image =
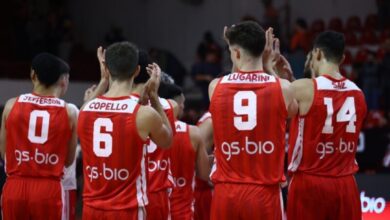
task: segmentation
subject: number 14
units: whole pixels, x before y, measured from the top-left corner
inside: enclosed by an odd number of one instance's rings
[[[336,122],[349,122],[347,126],[346,127],[346,132],[349,133],[354,133],[356,132],[356,128],[355,124],[356,120],[356,114],[355,101],[354,97],[347,97],[347,98],[341,108],[338,112],[336,118]],[[333,125],[332,124],[332,120],[334,111],[333,106],[333,99],[325,96],[324,101],[325,106],[326,104],[327,112],[327,117],[323,128],[322,133],[328,134],[332,134],[334,129]]]

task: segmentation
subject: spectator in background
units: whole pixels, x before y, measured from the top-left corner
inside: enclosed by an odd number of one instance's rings
[[[198,60],[203,61],[205,61],[206,57],[207,54],[209,50],[215,51],[217,58],[217,62],[221,62],[222,56],[222,52],[221,48],[215,40],[211,32],[210,31],[206,31],[203,36],[203,38],[201,42],[198,46],[197,51],[197,56]]]
[[[294,29],[294,33],[291,40],[290,45],[290,50],[293,52],[297,50],[302,50],[306,53],[310,50],[311,46],[310,39],[308,31],[308,27],[307,23],[304,19],[300,18],[299,17],[295,23]]]
[[[265,28],[269,27],[273,27],[274,31],[274,34],[277,36],[281,36],[281,30],[279,20],[279,11],[275,8],[273,4],[273,0],[262,0],[265,10],[264,21],[263,25]]]
[[[382,62],[379,66],[379,74],[381,85],[381,92],[384,106],[383,106],[388,118],[390,117],[390,66],[390,39],[387,39],[384,44],[385,54]]]
[[[295,23],[293,36],[292,37],[289,48],[291,53],[288,57],[288,59],[291,65],[294,75],[295,78],[298,79],[305,77],[305,71],[304,66],[306,58],[306,55],[309,51],[311,47],[311,41],[309,35],[307,22],[303,19],[302,18],[298,18]]]
[[[380,92],[378,88],[379,84],[378,65],[378,63],[373,52],[368,52],[367,62],[363,63],[362,67],[358,75],[362,88],[366,98],[367,105],[369,110],[375,110],[379,108],[379,92]]]
[[[203,102],[208,107],[209,103],[208,88],[210,82],[215,78],[221,74],[222,74],[222,67],[219,58],[219,50],[210,49],[206,51],[204,61],[200,61],[193,65],[192,70],[192,75],[194,80],[201,90],[202,94]]]

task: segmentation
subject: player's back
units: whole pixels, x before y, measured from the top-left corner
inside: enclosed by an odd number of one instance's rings
[[[187,212],[193,214],[191,209],[194,198],[194,186],[195,168],[196,152],[192,144],[190,136],[190,127],[185,123],[177,120],[176,125],[176,133],[174,137],[173,142],[171,149],[171,167],[172,173],[175,183],[170,199],[171,203],[171,211],[174,216],[182,212]]]
[[[147,204],[146,190],[146,183],[145,160],[146,150],[145,143],[139,135],[136,123],[136,115],[140,105],[129,97],[110,98],[101,96],[85,104],[84,108],[80,112],[78,126],[78,133],[83,153],[84,181],[84,204],[94,208],[106,210],[120,210],[132,208],[142,207]]]
[[[9,177],[32,177],[60,179],[63,174],[63,170],[68,152],[68,143],[71,137],[71,130],[67,111],[66,104],[63,100],[50,96],[41,96],[34,94],[23,94],[17,98],[13,107],[6,121],[6,165],[6,172]]]
[[[238,183],[261,184],[277,184],[282,180],[283,174],[285,124],[287,117],[287,112],[279,79],[262,72],[253,72],[247,73],[239,72],[230,74],[221,78],[215,88],[211,101],[210,111],[212,115],[213,121],[215,152],[216,163],[212,170],[211,177],[214,183],[223,182]]]
[[[314,175],[331,176],[344,176],[354,174],[358,168],[355,158],[360,130],[367,111],[364,96],[360,89],[352,82],[345,78],[338,80],[325,75],[313,79],[314,87],[314,96],[312,105],[306,115],[302,116],[296,116],[293,120],[290,128],[289,169],[290,172],[301,172]]]

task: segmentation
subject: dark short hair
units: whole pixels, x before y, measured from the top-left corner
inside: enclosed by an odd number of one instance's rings
[[[147,72],[146,68],[149,64],[153,64],[152,63],[151,59],[148,53],[144,50],[139,50],[138,55],[139,57],[138,64],[140,67],[140,72],[136,78],[135,77],[134,82],[135,84],[146,83],[149,79],[150,77],[148,73]]]
[[[226,36],[230,45],[237,45],[241,47],[254,57],[260,57],[265,47],[265,32],[263,28],[257,23],[253,21],[245,21],[231,27],[227,29]]]
[[[131,78],[135,72],[138,65],[138,48],[133,44],[129,42],[119,42],[113,44],[108,47],[105,54],[105,58],[106,64],[110,72],[113,79],[116,80],[125,80]]]
[[[317,37],[314,43],[314,49],[318,48],[319,49],[323,51],[325,57],[328,61],[336,63],[340,63],[342,60],[344,52],[345,46],[345,39],[343,34],[338,32],[332,31],[326,31],[321,33],[317,36]]]
[[[32,61],[31,67],[35,72],[39,81],[40,82],[44,85],[48,87],[54,85],[59,79],[63,74],[68,74],[70,70],[69,66],[65,61],[60,58],[53,55],[45,52],[46,53],[41,53],[35,56]]]
[[[177,85],[168,83],[162,83],[159,88],[159,89],[158,93],[160,97],[167,99],[173,99],[178,96],[182,95],[183,93],[182,89]]]

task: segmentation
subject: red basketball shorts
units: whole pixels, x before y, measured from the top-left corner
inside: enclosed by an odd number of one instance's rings
[[[330,219],[335,220],[361,220],[362,217],[360,199],[355,179],[353,176],[337,177],[327,177],[310,175],[299,173],[293,175],[289,188],[288,194],[287,211],[288,220],[326,220]]]
[[[195,196],[194,194],[195,199],[194,214],[194,219],[197,220],[209,220],[210,218],[211,209],[212,193],[212,189],[210,188],[206,189],[203,189],[195,190]]]
[[[166,190],[160,190],[162,191],[148,193],[148,198],[149,202],[147,206],[146,207],[147,219],[150,220],[167,220],[170,212],[169,206],[169,202],[168,193]]]
[[[121,210],[106,210],[96,209],[86,205],[84,205],[83,208],[83,214],[82,219],[85,220],[98,220],[96,219],[103,220],[145,220],[146,215],[145,214],[145,210],[143,207],[131,209]]]
[[[63,196],[63,192],[60,180],[55,180],[39,178],[8,177],[3,188],[2,201],[2,212],[4,220],[39,219],[61,220],[63,211],[63,204],[62,200]]]
[[[212,201],[211,216],[211,220],[235,220],[239,219],[244,220],[251,220],[255,219],[268,220],[282,220],[282,209],[283,204],[282,200],[281,191],[279,185],[273,185],[269,186],[250,184],[241,184],[219,183],[216,184]]]

